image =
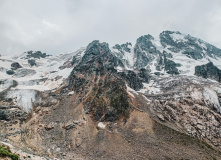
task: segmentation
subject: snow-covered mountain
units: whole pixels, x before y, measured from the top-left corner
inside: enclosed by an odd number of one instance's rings
[[[143,68],[150,69],[151,73],[160,74],[171,74],[194,75],[196,66],[204,65],[211,62],[217,67],[221,70],[221,50],[212,45],[192,36],[188,35],[181,34],[180,32],[164,31],[158,37],[154,37],[150,35],[141,36],[137,40],[135,46],[128,42],[121,45],[118,44],[114,46],[112,51],[117,57],[121,59],[125,66],[129,69],[139,69]]]
[[[26,52],[21,55],[17,56],[0,56],[0,92],[5,93],[7,98],[12,98],[19,106],[27,111],[30,111],[32,103],[36,100],[37,91],[51,91],[61,86],[63,82],[67,79],[74,66],[71,64],[73,57],[80,59],[85,49],[81,48],[75,52],[69,53],[61,54],[57,56],[51,56],[44,54],[39,51],[34,51],[36,52],[30,51]]]
[[[55,56],[48,55],[39,51],[29,51],[17,56],[0,56],[0,121],[1,132],[0,140],[10,139],[12,143],[19,145],[33,153],[37,152],[41,156],[59,157],[61,159],[68,159],[86,157],[90,159],[96,159],[101,155],[110,160],[109,155],[115,156],[118,159],[133,159],[160,159],[165,156],[171,159],[208,159],[221,158],[221,129],[221,49],[192,36],[170,31],[164,31],[157,37],[146,35],[139,37],[135,44],[127,43],[110,47],[107,43],[96,40],[91,42],[88,46],[71,53],[67,53]],[[130,153],[138,153],[143,156],[137,157]],[[153,154],[155,150],[159,150],[159,154]]]
[[[63,54],[57,56],[37,57],[33,57],[39,52],[34,52],[30,51],[19,56],[9,57],[11,56],[2,56],[0,61],[1,61],[0,65],[1,73],[1,79],[5,79],[13,81],[13,80],[17,82],[18,84],[15,89],[35,89],[41,91],[48,90],[52,90],[58,87],[62,84],[63,80],[67,78],[73,68],[71,64],[72,58],[80,53],[84,51],[84,49],[83,48],[75,52]],[[10,84],[2,83],[1,86],[0,91],[2,91],[7,88]],[[28,52],[33,54],[32,56],[28,56]],[[12,67],[17,64],[18,67]],[[11,71],[12,73],[9,72]]]
[[[119,72],[130,71],[138,72],[140,69],[144,69],[150,73],[150,76],[162,76],[166,77],[174,75],[199,76],[221,82],[221,50],[212,45],[192,36],[182,34],[179,32],[165,31],[160,33],[159,37],[154,37],[150,35],[147,35],[139,37],[134,45],[128,42],[120,45],[118,44],[112,47],[109,52],[115,57],[115,61],[121,61],[113,67]],[[62,86],[63,82],[67,79],[74,67],[81,62],[82,57],[88,57],[85,55],[86,48],[82,48],[74,52],[62,54],[57,56],[51,56],[39,51],[30,51],[26,52],[21,55],[12,57],[8,56],[4,56],[0,57],[0,92],[6,91],[9,87],[11,91],[7,93],[7,98],[17,99],[16,102],[18,102],[21,107],[29,111],[31,104],[31,98],[34,102],[36,91],[49,91],[54,90]],[[108,43],[106,48],[109,49]],[[87,48],[90,48],[91,43]]]

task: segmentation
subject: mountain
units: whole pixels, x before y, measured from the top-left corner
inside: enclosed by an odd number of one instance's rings
[[[86,47],[80,49],[75,52],[52,56],[40,51],[28,51],[19,56],[0,56],[0,124],[1,130],[0,139],[4,145],[8,145],[15,150],[21,150],[23,155],[30,159],[34,159],[36,154],[38,159],[167,159],[221,159],[221,84],[221,49],[192,36],[170,31],[164,31],[157,37],[146,35],[139,37],[134,45],[128,42],[110,47],[106,42],[93,41]]]

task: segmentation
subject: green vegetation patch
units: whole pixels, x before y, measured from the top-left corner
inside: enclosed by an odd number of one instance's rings
[[[8,157],[12,159],[13,160],[20,160],[19,156],[15,154],[10,151],[9,147],[8,147],[1,145],[0,146],[0,157]]]

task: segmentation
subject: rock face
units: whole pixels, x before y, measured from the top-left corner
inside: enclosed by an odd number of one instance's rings
[[[179,69],[178,71],[177,67],[181,67],[181,64],[177,63],[176,63],[173,61],[167,58],[166,57],[164,54],[164,63],[165,67],[164,67],[166,72],[169,74],[174,75],[180,74],[179,73]]]
[[[159,53],[156,48],[151,41],[151,40],[155,39],[150,35],[145,35],[147,36],[142,36],[139,38],[137,40],[134,50],[135,56],[136,58],[135,67],[140,69],[146,67],[148,63],[149,63],[153,60],[155,56],[159,54]]]
[[[113,121],[118,119],[122,117],[128,117],[129,111],[130,106],[128,100],[125,81],[128,82],[128,85],[136,90],[143,88],[142,82],[149,82],[148,72],[145,70],[141,70],[137,74],[132,71],[120,72],[118,73],[115,67],[124,67],[123,63],[116,57],[112,54],[107,43],[99,43],[99,41],[92,41],[88,46],[83,57],[79,64],[77,64],[71,73],[69,81],[69,89],[73,90],[77,93],[83,94],[81,99],[84,103],[83,103],[86,113],[92,113],[95,120],[98,121]],[[86,92],[87,96],[83,98]]]
[[[14,119],[18,119],[24,121],[27,117],[27,113],[22,110],[18,108],[7,108],[1,107],[0,110],[0,120],[9,121],[13,121]]]
[[[170,121],[178,130],[178,128],[186,132],[187,134],[200,139],[208,141],[211,144],[220,148],[220,142],[221,129],[220,131],[221,123],[221,116],[220,114],[221,108],[219,100],[219,94],[212,89],[220,84],[215,84],[215,86],[213,82],[202,81],[199,79],[193,79],[183,76],[180,77],[164,79],[162,79],[155,81],[163,92],[154,95],[154,96],[145,93],[145,97],[151,101],[150,106],[152,114],[157,116],[162,123],[166,123],[166,121]]]
[[[211,61],[210,63],[204,64],[206,65],[196,66],[195,69],[195,75],[200,76],[204,78],[209,78],[215,80],[219,82],[221,82],[221,70],[219,69],[215,66],[214,65]]]

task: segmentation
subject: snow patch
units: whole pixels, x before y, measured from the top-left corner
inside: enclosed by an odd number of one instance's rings
[[[156,70],[157,58],[156,58],[148,65],[151,71],[151,73],[158,72],[160,72]]]
[[[199,90],[195,88],[194,89],[190,89],[192,90],[191,95],[192,98],[196,100],[202,100],[203,98],[202,92]]]
[[[160,93],[160,89],[159,86],[155,86],[154,82],[152,79],[149,84],[145,83],[143,83],[143,87],[144,85],[143,89],[142,89],[139,91],[137,92],[144,93],[148,92],[150,94],[155,94]]]
[[[221,70],[221,58],[217,57],[215,58],[217,59],[211,58],[209,58],[210,62],[211,60],[215,66]]]
[[[188,57],[185,55],[181,53],[184,51],[177,52],[179,53],[174,53],[170,51],[168,51],[168,53],[172,53],[173,54],[173,58],[170,60],[172,60],[176,63],[178,63],[182,65],[179,67],[177,67],[180,72],[180,75],[184,75],[193,76],[195,73],[195,67],[201,65],[203,65],[209,62],[206,58],[196,60]]]
[[[135,63],[134,58],[134,48],[130,48],[130,53],[126,52],[125,53],[123,59],[126,59],[129,65],[128,67],[131,68],[134,66],[134,61]]]
[[[22,109],[28,112],[31,111],[32,107],[32,102],[36,101],[36,97],[37,93],[35,90],[22,89],[24,90],[11,90],[7,92],[6,98],[12,98],[14,103],[16,104]]]
[[[115,69],[118,71],[116,72],[122,72],[123,70],[123,68],[119,66],[118,65]]]
[[[149,102],[152,101],[145,96],[145,95],[141,95]]]
[[[131,97],[135,98],[135,97],[131,92],[127,92]]]
[[[174,34],[170,34],[170,35],[174,42],[180,42],[187,41],[185,38],[186,36],[182,34],[172,33]]]
[[[129,95],[134,94],[138,95],[138,93],[127,85],[126,84],[128,94],[131,94]],[[131,96],[134,97],[134,95]]]
[[[13,80],[9,80],[11,79],[7,80],[0,80],[0,92],[1,92],[7,89],[13,85]]]
[[[218,97],[216,92],[213,90],[209,88],[205,87],[203,91],[204,102],[209,105],[212,105],[216,108],[219,113],[221,113],[221,108],[220,106]]]
[[[67,94],[70,96],[74,94],[74,91],[72,91]]]
[[[162,45],[160,42],[160,37],[158,36],[159,37],[154,37],[154,40],[151,40],[151,41],[153,44],[157,49],[158,50],[162,51],[164,47]]]
[[[99,122],[98,125],[99,128],[104,129],[105,129],[106,125],[102,122]]]

